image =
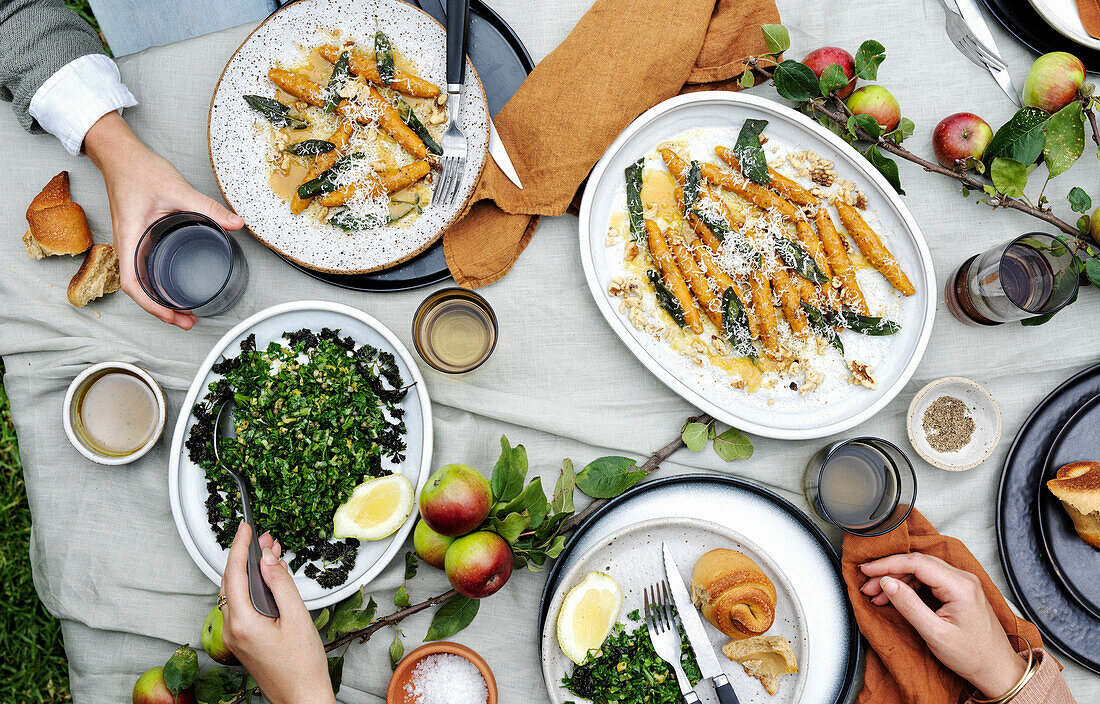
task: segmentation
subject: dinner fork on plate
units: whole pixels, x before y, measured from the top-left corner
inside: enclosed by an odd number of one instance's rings
[[[448,207],[454,203],[465,169],[467,150],[467,139],[458,125],[464,84],[466,36],[469,18],[469,0],[447,0],[446,34],[447,50],[448,127],[442,136],[441,145],[443,151],[441,176],[433,194],[432,203]]]
[[[644,612],[647,629],[656,654],[673,668],[678,685],[687,704],[698,704],[700,700],[685,673],[681,662],[682,650],[682,642],[679,634],[677,618],[671,605],[672,601],[667,583],[662,582],[644,590]]]

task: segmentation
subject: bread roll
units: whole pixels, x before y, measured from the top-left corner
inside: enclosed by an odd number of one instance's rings
[[[798,669],[796,660],[792,647],[785,637],[777,636],[758,636],[738,641],[732,641],[723,646],[722,651],[731,660],[740,663],[748,675],[759,679],[769,694],[774,695],[778,690],[781,678],[786,675],[796,673]]]
[[[112,245],[98,244],[91,247],[79,269],[72,279],[67,290],[67,296],[71,304],[76,307],[82,307],[92,300],[116,291],[120,288],[120,279],[118,258]]]
[[[29,229],[22,238],[29,256],[34,259],[55,255],[75,255],[87,251],[93,243],[86,216],[80,205],[70,200],[68,171],[62,171],[50,181],[32,201],[26,212]]]
[[[1057,470],[1056,478],[1048,481],[1047,486],[1053,495],[1058,498],[1073,522],[1076,532],[1086,543],[1096,548],[1100,548],[1100,462],[1086,461],[1077,461],[1064,465]]]
[[[740,552],[728,549],[714,549],[701,556],[694,565],[690,585],[693,600],[707,620],[729,638],[736,640],[762,635],[772,626],[775,616],[777,593],[773,584],[754,561]]]

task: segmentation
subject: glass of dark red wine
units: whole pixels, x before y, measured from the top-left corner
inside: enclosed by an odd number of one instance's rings
[[[140,240],[135,253],[136,274],[142,289],[156,302],[171,309],[191,312],[198,316],[211,316],[226,312],[240,299],[248,280],[248,267],[242,251],[234,239],[212,219],[199,213],[180,211],[162,217],[149,226]]]
[[[1078,293],[1079,265],[1071,247],[1060,237],[1043,233],[1029,233],[967,259],[948,280],[944,298],[951,313],[963,323],[974,326],[991,326],[1055,313],[1070,303]]]

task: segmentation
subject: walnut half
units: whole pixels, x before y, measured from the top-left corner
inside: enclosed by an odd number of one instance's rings
[[[863,386],[869,389],[877,389],[877,383],[872,375],[873,366],[861,363],[854,360],[847,365],[852,375],[848,382],[852,384]]]

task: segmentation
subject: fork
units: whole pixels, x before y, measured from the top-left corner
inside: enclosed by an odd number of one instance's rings
[[[467,152],[467,139],[458,125],[464,85],[466,34],[469,15],[469,0],[447,0],[446,34],[447,38],[447,83],[448,101],[451,107],[448,111],[448,127],[442,136],[441,145],[443,151],[440,180],[433,194],[432,203],[448,207],[454,203],[465,168]]]
[[[683,697],[688,704],[699,704],[700,698],[694,691],[681,665],[682,643],[677,626],[677,618],[671,606],[671,598],[667,584],[662,582],[643,591],[645,620],[650,639],[657,655],[672,667]]]
[[[945,12],[945,24],[948,36],[954,45],[969,59],[976,64],[997,70],[1004,70],[1008,67],[1005,62],[991,52],[980,42],[973,37],[970,29],[961,15],[943,1]]]

